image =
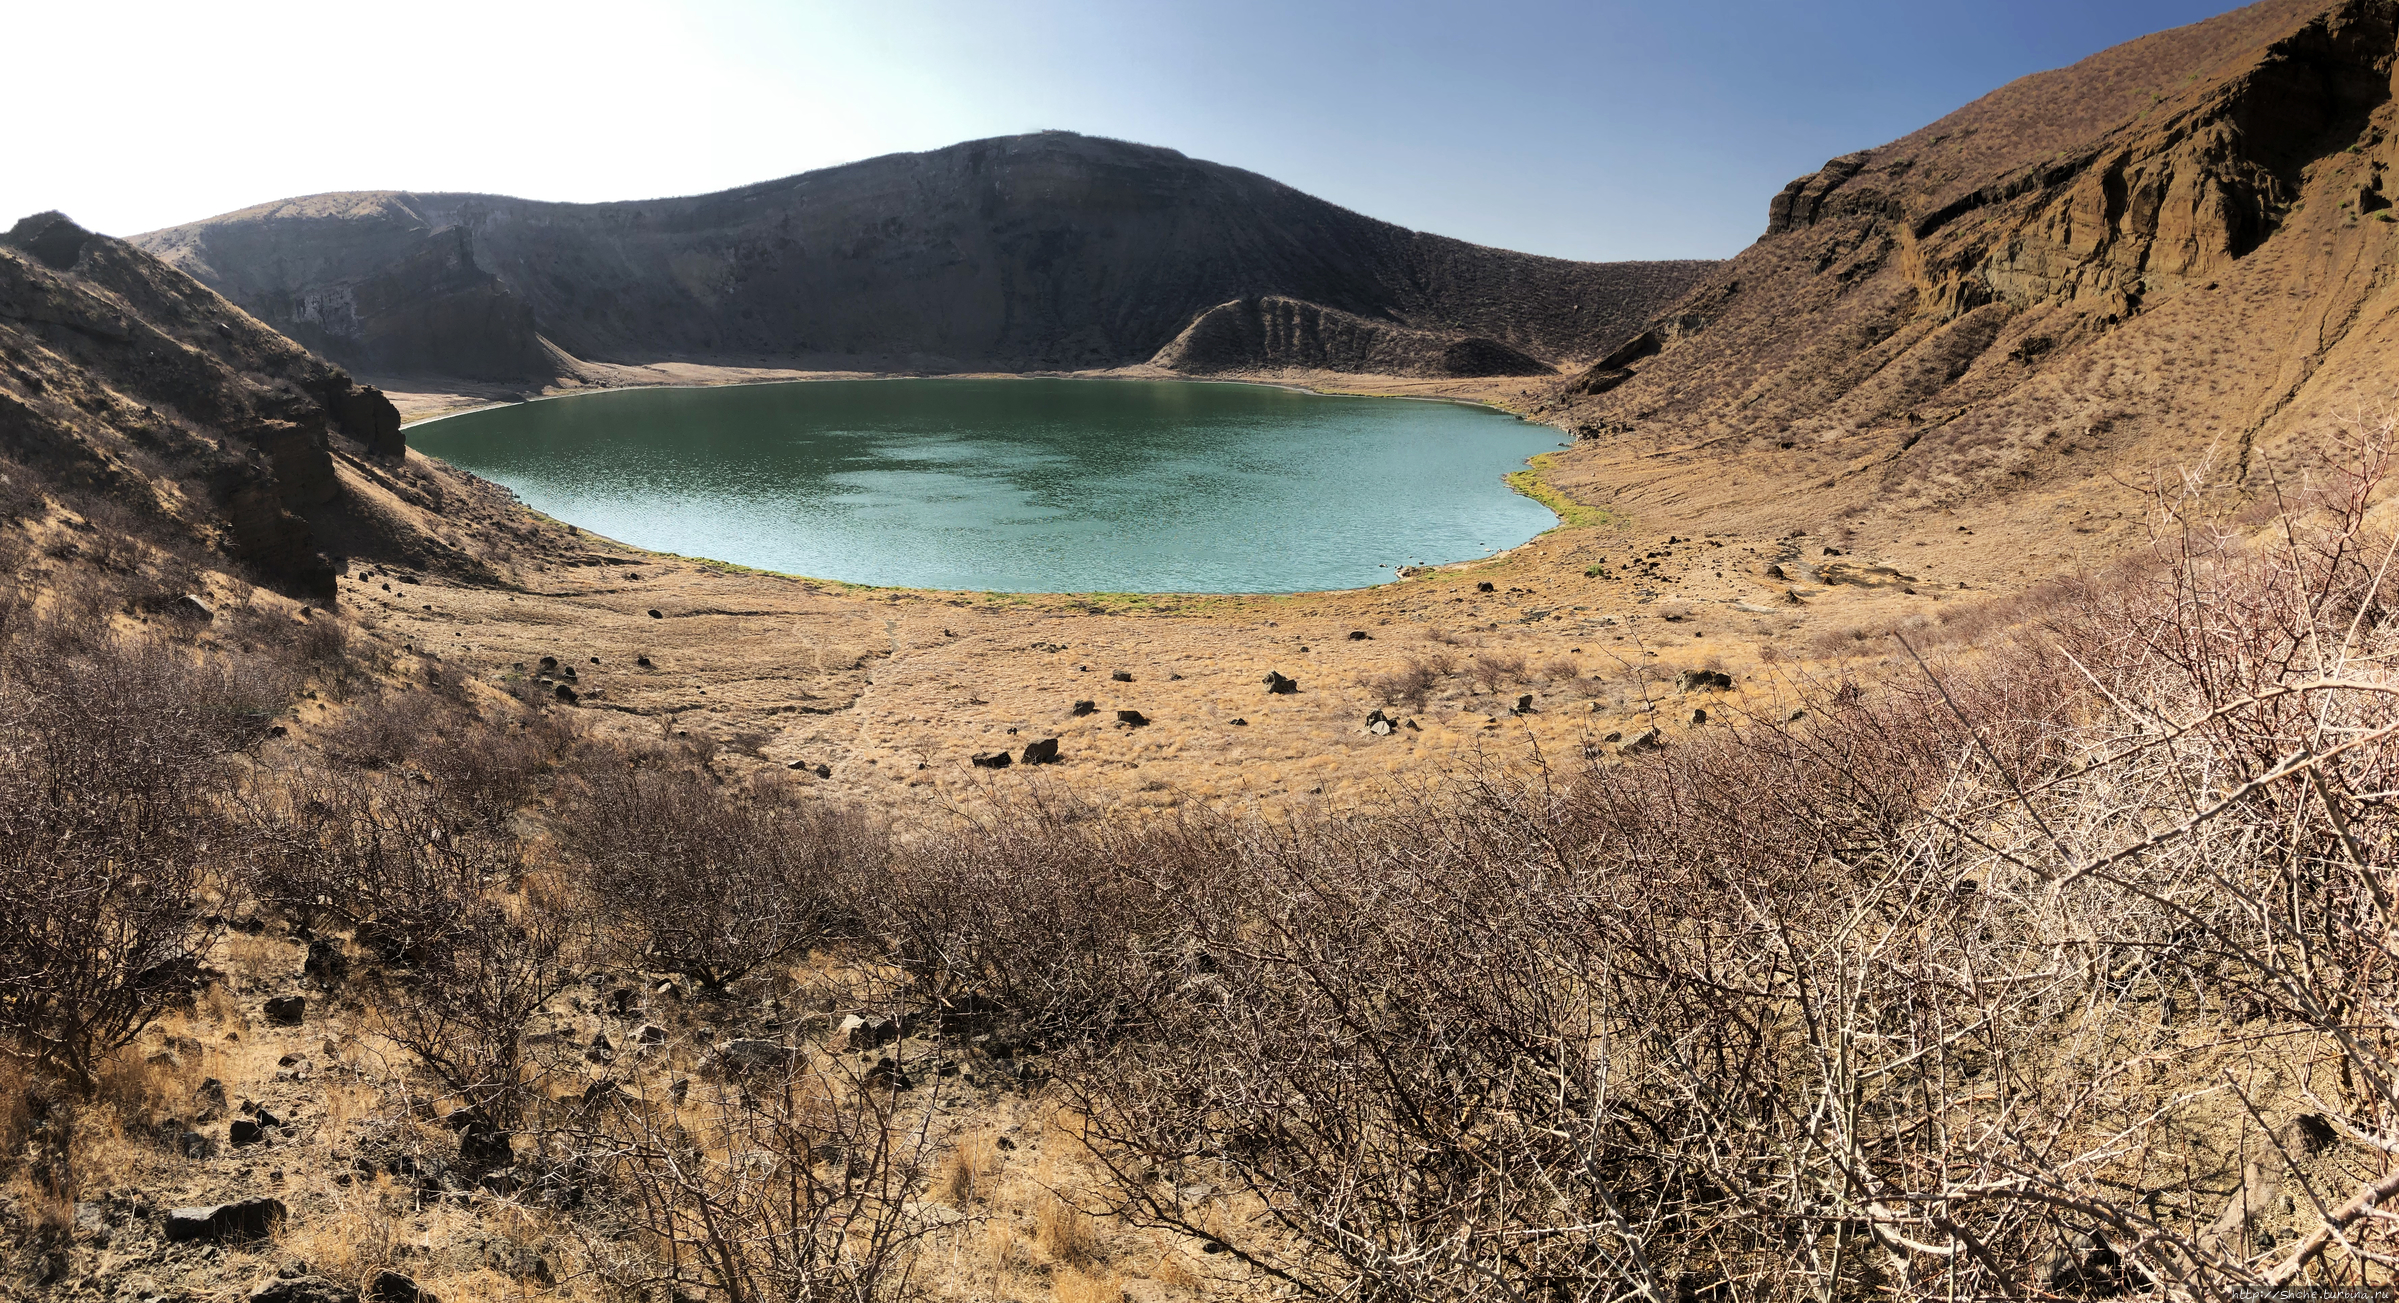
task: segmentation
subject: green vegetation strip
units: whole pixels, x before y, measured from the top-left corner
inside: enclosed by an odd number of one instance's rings
[[[1547,477],[1555,467],[1554,454],[1543,453],[1533,456],[1527,469],[1509,474],[1504,479],[1516,491],[1542,504],[1559,517],[1560,523],[1556,528],[1573,528],[1617,523],[1617,517],[1610,511],[1575,500],[1549,483]]]

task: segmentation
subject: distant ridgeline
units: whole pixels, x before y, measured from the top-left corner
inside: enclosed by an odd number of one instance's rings
[[[554,376],[580,360],[918,371],[1088,369],[1152,361],[1199,373],[1283,366],[1414,375],[1547,375],[1589,364],[1638,331],[1716,265],[1708,262],[1582,263],[1492,249],[1371,220],[1252,173],[1128,143],[1052,131],[879,158],[706,196],[603,204],[541,203],[489,195],[364,192],[291,199],[141,236],[133,240],[329,358],[371,373],[504,379]]]

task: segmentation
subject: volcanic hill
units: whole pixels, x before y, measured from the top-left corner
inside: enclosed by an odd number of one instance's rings
[[[342,193],[287,200],[136,237],[138,243],[324,355],[368,373],[535,380],[571,372],[578,361],[626,364],[672,361],[821,370],[1028,370],[1105,368],[1145,362],[1172,344],[1170,363],[1202,373],[1270,364],[1437,375],[1543,375],[1596,358],[1681,294],[1711,263],[1581,263],[1486,248],[1365,218],[1257,175],[1141,145],[1048,131],[868,160],[706,196],[600,204],[548,203],[477,194]]]

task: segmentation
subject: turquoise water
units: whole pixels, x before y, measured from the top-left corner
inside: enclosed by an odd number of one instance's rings
[[[1554,515],[1501,482],[1535,453],[1563,446],[1557,432],[1482,409],[1440,402],[1332,397],[1231,383],[1026,379],[849,381],[610,392],[481,411],[410,428],[411,446],[507,486],[535,509],[643,548],[865,584],[996,591],[1276,592],[1365,586],[1390,579],[1401,565],[1464,560],[1516,545],[1556,523]]]

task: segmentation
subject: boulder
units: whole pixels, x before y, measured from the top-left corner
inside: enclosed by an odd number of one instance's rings
[[[1520,694],[1512,712],[1519,715],[1524,714],[1534,713],[1534,698],[1532,694]]]
[[[265,1128],[255,1120],[237,1118],[228,1125],[228,1142],[231,1147],[242,1148],[257,1144],[265,1139]]]
[[[1483,581],[1476,584],[1476,591],[1480,593],[1491,593],[1496,591],[1494,583],[1487,581]]]
[[[1708,712],[1703,708],[1692,710],[1687,724],[1693,727],[1704,726],[1708,721]]]
[[[215,614],[213,607],[203,599],[193,594],[184,594],[168,605],[167,613],[174,618],[202,622],[213,621]]]
[[[1292,695],[1298,692],[1299,686],[1296,680],[1287,677],[1271,669],[1266,675],[1263,682],[1269,695]]]
[[[1653,728],[1639,732],[1619,746],[1619,754],[1637,754],[1662,749],[1663,743],[1657,730]]]
[[[661,1045],[668,1040],[669,1035],[666,1029],[655,1024],[645,1024],[634,1032],[634,1043],[646,1047]]]
[[[302,1023],[306,1004],[305,997],[296,995],[270,998],[264,1003],[264,1014],[269,1024],[280,1026],[297,1026]]]
[[[1141,711],[1132,709],[1125,709],[1116,711],[1117,720],[1121,723],[1134,727],[1145,726],[1151,722]]]
[[[1057,763],[1059,759],[1059,739],[1051,737],[1028,743],[1022,750],[1022,762],[1031,765]]]
[[[1134,681],[1134,676],[1128,671],[1119,670],[1113,672],[1111,676],[1112,681],[1129,683]]]
[[[1070,713],[1073,717],[1081,717],[1096,713],[1096,701],[1087,700],[1079,700],[1074,703]]]
[[[288,1209],[279,1199],[260,1198],[207,1206],[175,1208],[166,1213],[165,1236],[169,1243],[199,1242],[218,1243],[238,1243],[263,1239],[288,1217]]]
[[[1010,753],[1004,750],[997,752],[970,756],[970,764],[976,767],[995,769],[1005,769],[1013,763]]]
[[[1679,693],[1694,691],[1718,691],[1729,690],[1733,685],[1733,678],[1727,672],[1703,670],[1684,670],[1677,675],[1674,684],[1674,690]]]

